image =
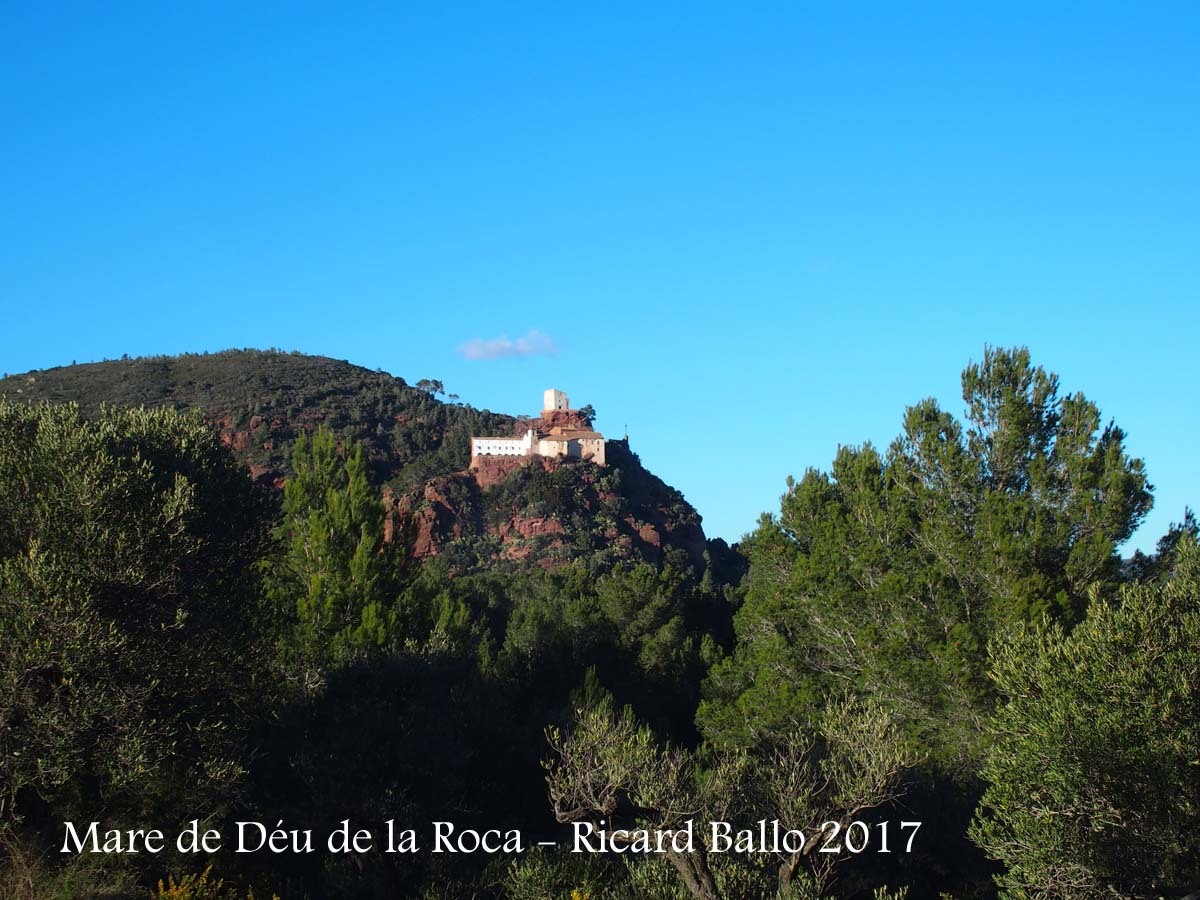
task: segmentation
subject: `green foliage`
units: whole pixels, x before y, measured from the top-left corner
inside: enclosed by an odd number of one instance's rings
[[[362,446],[357,444],[347,453],[339,453],[331,430],[319,429],[310,441],[302,436],[295,444],[292,463],[295,475],[284,484],[283,520],[275,533],[284,550],[270,565],[266,580],[267,594],[277,604],[289,628],[284,647],[308,680],[324,670],[395,646],[401,628],[397,600],[406,549],[384,541],[384,506],[369,481]]]
[[[243,893],[226,884],[224,879],[211,877],[212,865],[200,872],[182,875],[177,881],[173,875],[168,875],[166,881],[159,880],[156,890],[150,894],[150,900],[254,900],[254,891],[250,889]]]
[[[596,865],[594,860],[583,859],[579,854],[552,853],[540,848],[535,849],[509,862],[505,876],[505,895],[508,900],[545,900],[549,898],[600,900],[611,895],[612,880],[620,874],[612,871],[615,867]]]
[[[1155,553],[1145,554],[1138,550],[1126,564],[1127,576],[1130,581],[1155,581],[1171,575],[1174,570],[1177,548],[1187,537],[1194,541],[1200,540],[1200,523],[1190,508],[1185,508],[1183,520],[1178,523],[1171,523],[1166,533],[1158,540]]]
[[[1178,896],[1195,889],[1200,880],[1200,654],[1200,549],[1190,537],[1181,541],[1174,574],[1168,581],[1125,588],[1113,602],[1094,602],[1085,620],[1069,634],[1059,625],[1026,627],[996,649],[993,674],[1004,701],[988,724],[993,743],[982,772],[990,783],[971,836],[1008,869],[998,880],[1007,898]]]
[[[109,860],[88,854],[72,856],[64,860],[50,848],[40,851],[29,842],[18,839],[12,832],[0,829],[0,896],[7,900],[116,900],[143,900],[145,892],[137,890],[130,872]]]
[[[810,900],[823,896],[903,898],[878,886],[907,883],[923,898],[945,886],[975,897],[991,873],[982,857],[961,853],[981,759],[990,786],[971,836],[1007,868],[1000,883],[1011,896],[1162,896],[1196,884],[1200,683],[1197,525],[1189,513],[1153,554],[1121,563],[1115,553],[1151,502],[1141,463],[1126,456],[1123,435],[1079,394],[1060,397],[1056,379],[1019,351],[989,351],[962,376],[967,415],[960,421],[926,400],[906,412],[903,434],[884,452],[868,445],[841,449],[828,472],[808,471],[748,541],[749,572],[738,549],[704,540],[695,511],[619,442],[609,442],[608,465],[527,466],[487,491],[464,472],[469,434],[511,432],[514,420],[439,402],[440,382],[417,386],[331,360],[270,352],[132,360],[34,374],[0,383],[8,397],[87,395],[86,409],[0,404],[0,897],[144,897],[179,859],[57,857],[61,820],[100,817],[116,828],[281,818],[296,827],[451,819],[464,828],[519,827],[529,835],[548,833],[547,777],[559,822],[602,817],[615,824],[675,828],[687,817],[745,825],[773,817],[816,835],[822,822],[891,817],[922,818],[940,857],[834,860],[817,855],[676,854],[675,858],[532,852],[518,860],[429,854],[215,859],[228,878],[296,897],[531,897]],[[413,564],[403,527],[386,543],[382,481],[438,531],[442,555]],[[240,459],[288,473],[272,536],[261,495],[210,430],[214,421]],[[204,871],[161,884],[157,897],[242,896]],[[100,410],[99,400],[204,406],[209,423],[170,411]],[[919,770],[919,746],[931,748],[937,768]],[[548,724],[555,757],[541,770]],[[947,876],[961,854],[970,877]]]
[[[119,896],[138,867],[138,858],[96,861],[51,854],[63,822],[102,817],[112,827],[172,827],[193,817],[207,823],[222,818],[244,794],[255,703],[269,696],[253,569],[263,547],[266,508],[242,470],[199,418],[165,410],[106,410],[86,421],[72,405],[24,406],[0,402],[0,836],[6,865],[25,872],[23,884],[36,897]],[[23,897],[25,888],[9,885],[4,896]]]
[[[869,445],[841,448],[829,473],[809,470],[800,482],[789,481],[778,518],[765,517],[747,545],[751,564],[744,605],[736,616],[737,648],[712,674],[698,718],[707,737],[723,745],[741,745],[814,722],[827,698],[848,689],[859,696],[875,697],[900,715],[946,767],[969,771],[979,752],[982,720],[992,703],[986,660],[988,639],[1012,624],[1048,616],[1068,624],[1078,620],[1094,584],[1110,587],[1121,577],[1116,547],[1131,534],[1152,503],[1142,463],[1125,455],[1122,431],[1111,425],[1101,429],[1099,411],[1079,393],[1060,399],[1056,377],[1031,364],[1027,350],[989,350],[962,374],[967,420],[962,423],[928,399],[906,411],[903,433],[885,455]]]
[[[424,821],[451,816],[464,827],[540,823],[545,815],[539,760],[545,723],[564,718],[571,687],[587,681],[587,697],[620,697],[675,739],[687,741],[704,664],[699,651],[704,623],[724,585],[669,566],[620,564],[628,545],[606,558],[603,533],[617,527],[629,542],[652,514],[700,534],[694,509],[628,457],[606,470],[575,465],[499,499],[520,509],[551,503],[572,529],[561,560],[588,553],[587,563],[554,571],[501,571],[458,577],[446,559],[431,560],[414,575],[406,547],[383,543],[384,510],[371,478],[380,474],[376,444],[345,441],[347,416],[286,391],[229,412],[223,428],[293,448],[273,542],[265,542],[267,505],[203,421],[168,411],[99,412],[86,421],[75,410],[4,406],[0,541],[4,554],[2,668],[14,704],[1,708],[5,809],[37,854],[52,845],[58,822],[103,809],[106,825],[165,828],[195,814],[213,825],[248,816],[321,826],[338,819]],[[366,862],[323,858],[274,860],[268,873],[253,859],[237,860],[228,877],[279,885],[288,896],[386,896],[439,883],[473,891],[487,877],[476,862],[423,860],[415,867],[382,857]],[[291,370],[291,357],[238,355],[124,363],[131,397],[142,375],[159,365],[175,402],[185,402],[179,372],[208,365],[249,376],[203,388],[217,394],[273,385],[280,372],[245,370],[246,362]],[[42,895],[71,884],[85,897],[137,879],[146,891],[173,859],[133,862],[109,857],[90,875],[54,860],[36,880]],[[472,480],[452,477],[444,497],[481,521],[488,506]],[[287,435],[287,416],[319,412],[334,427]],[[289,691],[265,678],[272,643],[280,650],[274,670],[303,688]],[[164,891],[201,890],[216,882],[195,874],[164,885]],[[593,523],[591,510],[604,507],[607,520]]]
[[[822,826],[832,819],[843,827],[898,799],[903,792],[903,775],[920,759],[898,733],[896,717],[877,704],[849,701],[830,704],[824,711],[817,733],[792,733],[768,747],[706,754],[660,744],[649,729],[638,722],[629,707],[617,712],[607,701],[577,708],[574,726],[565,732],[553,726],[546,731],[554,755],[545,763],[550,798],[558,822],[605,821],[608,829],[643,829],[670,832],[686,828],[689,821],[749,824],[761,819],[775,820],[808,836],[804,846],[794,852],[744,857],[713,852],[702,826],[690,850],[667,849],[661,862],[668,863],[689,895],[699,900],[772,896],[778,887],[786,897],[818,897],[829,886],[834,867],[851,856],[813,852],[822,839]],[[635,871],[639,878],[662,876],[657,863],[647,861]],[[654,896],[667,896],[669,891],[661,887]]]
[[[619,646],[646,676],[662,683],[679,682],[688,676],[696,658],[696,642],[687,632],[684,603],[689,591],[684,576],[671,569],[658,571],[646,564],[639,564],[627,570],[619,570],[601,578],[596,585],[599,607]]]
[[[13,401],[48,400],[78,402],[85,415],[95,415],[103,404],[122,406],[162,406],[201,409],[208,420],[218,424],[234,439],[243,432],[248,439],[235,445],[242,461],[288,474],[294,441],[322,425],[329,427],[344,446],[363,444],[375,476],[405,490],[422,484],[432,476],[467,469],[470,434],[507,434],[513,427],[513,418],[437,400],[442,384],[431,379],[413,388],[399,378],[325,357],[275,351],[234,350],[217,353],[148,357],[56,368],[0,379],[0,396]],[[254,432],[250,425],[256,415],[262,419]]]
[[[16,406],[0,401],[0,724],[0,819],[11,821],[29,810],[65,809],[103,802],[115,817],[165,809],[204,817],[226,798],[241,777],[242,734],[247,724],[238,707],[254,693],[258,645],[253,632],[255,605],[250,570],[260,547],[259,504],[246,477],[200,420],[169,411],[107,410],[94,420],[83,420],[74,406]]]
[[[641,715],[665,731],[685,739],[691,736],[690,713],[695,707],[705,666],[700,653],[700,633],[695,617],[706,602],[692,580],[672,569],[657,570],[645,563],[618,568],[596,579],[578,567],[511,580],[506,594],[512,610],[497,637],[498,649],[493,671],[496,676],[539,695],[548,686],[556,686],[552,702],[559,705],[566,699],[561,686],[579,685],[590,667],[594,683],[613,693],[618,703],[632,703]]]

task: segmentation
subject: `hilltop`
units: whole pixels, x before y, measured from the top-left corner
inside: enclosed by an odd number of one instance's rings
[[[468,473],[471,435],[514,433],[520,418],[480,409],[444,396],[437,381],[409,385],[403,378],[327,357],[275,351],[232,350],[214,353],[148,357],[64,366],[0,378],[0,395],[12,401],[76,402],[87,416],[104,406],[162,406],[199,410],[256,481],[279,486],[288,475],[291,450],[297,436],[328,425],[342,442],[361,442],[366,448],[375,480],[392,508],[416,519],[415,551],[420,556],[441,555],[456,569],[465,571],[481,566],[538,564],[546,568],[577,559],[601,568],[624,559],[669,562],[701,571],[709,556],[729,553],[723,542],[706,542],[698,512],[674,489],[645,469],[623,440],[607,442],[608,465],[575,464],[519,469],[499,484],[482,488]]]

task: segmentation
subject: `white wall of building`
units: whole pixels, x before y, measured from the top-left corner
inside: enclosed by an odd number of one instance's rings
[[[472,438],[471,456],[526,456],[531,455],[534,433],[531,429],[521,438],[510,438],[488,437]]]

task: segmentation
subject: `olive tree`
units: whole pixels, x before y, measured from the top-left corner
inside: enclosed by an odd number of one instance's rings
[[[1068,634],[1059,624],[1028,628],[996,648],[992,672],[1003,701],[988,724],[992,744],[982,771],[989,785],[971,832],[975,841],[1007,868],[997,881],[1010,898],[1090,898],[1183,896],[1200,890],[1200,550],[1190,536],[1180,542],[1169,579],[1126,588],[1111,602],[1096,601],[1083,622]]]
[[[214,815],[230,802],[244,771],[247,709],[261,688],[254,565],[262,552],[262,507],[248,477],[203,421],[168,410],[106,410],[86,420],[74,405],[17,406],[0,400],[0,828],[12,828],[19,820],[94,819],[102,809],[111,819],[144,822]]]
[[[721,869],[731,866],[759,869],[761,895],[794,896],[803,885],[818,897],[838,866],[853,857],[845,852],[818,852],[827,842],[830,822],[840,831],[902,795],[904,773],[918,762],[918,756],[903,740],[891,715],[875,703],[848,701],[831,704],[821,717],[819,733],[794,733],[754,753],[738,750],[702,755],[659,743],[627,710],[614,714],[606,705],[578,710],[576,725],[566,733],[553,728],[547,733],[554,755],[546,764],[550,798],[558,821],[601,823],[616,839],[628,841],[637,829],[664,833],[663,853],[695,900],[732,900],[723,882],[746,883],[746,879],[725,878]],[[736,843],[715,848],[710,823],[728,824],[727,837],[761,819],[778,821],[783,829],[798,832],[788,846],[770,847],[766,853],[737,853]],[[670,837],[689,828],[691,843],[674,843]],[[754,860],[773,860],[766,866]]]

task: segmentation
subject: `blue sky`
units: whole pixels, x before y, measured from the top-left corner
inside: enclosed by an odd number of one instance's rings
[[[777,503],[787,475],[829,465],[838,444],[891,440],[907,405],[931,394],[959,413],[959,371],[987,345],[1022,345],[1123,427],[1156,486],[1156,509],[1132,544],[1146,548],[1199,497],[1196,342],[1200,334],[1200,13],[1194,4],[825,4],[582,4],[406,5],[5,3],[0,31],[0,198],[0,368],[9,372],[129,355],[272,346],[330,355],[409,379],[437,378],[470,403],[511,413],[534,411],[549,385],[596,407],[605,433],[628,433],[644,462],[698,506],[709,534],[736,539]],[[468,359],[471,342],[526,339],[526,354]]]

